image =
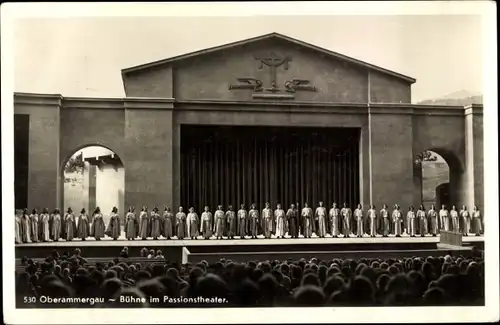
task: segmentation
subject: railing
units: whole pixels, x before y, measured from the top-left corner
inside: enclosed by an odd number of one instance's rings
[[[440,243],[443,244],[455,246],[462,246],[462,235],[461,233],[449,231],[441,230],[440,233]]]

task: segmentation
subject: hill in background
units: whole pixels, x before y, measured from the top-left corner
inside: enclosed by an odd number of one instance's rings
[[[417,103],[423,105],[439,105],[460,106],[466,106],[472,104],[483,104],[483,95],[464,90],[460,90],[439,98],[424,100]]]

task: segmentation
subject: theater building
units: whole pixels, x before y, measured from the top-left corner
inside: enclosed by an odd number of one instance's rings
[[[421,184],[415,158],[423,151],[432,150],[445,158],[450,170],[449,200],[458,206],[462,204],[483,206],[483,133],[482,106],[424,106],[411,104],[411,87],[416,79],[275,33],[125,69],[122,74],[126,98],[76,98],[59,95],[18,93],[14,94],[16,169],[16,206],[63,208],[63,166],[74,153],[86,146],[99,145],[112,150],[122,161],[125,173],[124,206],[193,206],[199,211],[207,204],[213,211],[219,203],[225,206],[256,203],[261,209],[265,202],[289,204],[307,202],[315,206],[318,201],[366,205],[399,204],[403,209],[420,203]]]

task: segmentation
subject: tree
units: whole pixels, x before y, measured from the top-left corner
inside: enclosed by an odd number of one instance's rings
[[[432,151],[428,151],[426,150],[415,155],[415,163],[416,165],[420,165],[425,161],[437,161],[437,157]]]
[[[78,173],[82,174],[83,173],[84,165],[83,154],[82,152],[77,155],[70,158],[66,164],[64,170],[65,173]]]

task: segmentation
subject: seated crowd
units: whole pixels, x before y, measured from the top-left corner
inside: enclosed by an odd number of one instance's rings
[[[322,239],[327,235],[348,237],[352,235],[359,237],[368,236],[372,237],[392,235],[398,237],[405,233],[412,237],[429,235],[437,236],[441,230],[457,232],[465,236],[472,233],[478,236],[482,233],[483,224],[480,210],[476,205],[470,213],[465,205],[459,212],[454,205],[449,212],[444,205],[439,211],[433,206],[427,211],[422,204],[416,211],[411,205],[405,214],[396,203],[391,212],[385,204],[380,211],[372,204],[366,212],[360,203],[353,212],[345,202],[341,209],[334,202],[329,212],[320,201],[318,206],[314,211],[306,202],[300,211],[294,203],[286,212],[279,203],[273,211],[268,202],[260,212],[253,203],[248,211],[243,204],[237,212],[230,205],[225,212],[220,204],[213,215],[207,205],[199,218],[194,208],[190,207],[187,216],[181,205],[175,215],[167,205],[162,215],[156,206],[149,214],[147,206],[143,208],[137,217],[134,206],[130,208],[122,222],[116,207],[112,209],[107,226],[98,206],[90,218],[83,208],[77,218],[70,207],[62,217],[57,208],[51,215],[45,208],[40,215],[35,208],[30,215],[26,209],[20,213],[16,211],[15,234],[16,243],[23,243],[56,241],[63,239],[68,241],[78,238],[85,240],[91,237],[100,240],[108,236],[115,240],[122,236],[122,225],[127,240],[154,238],[179,239],[215,238],[220,239],[227,238],[232,239],[236,236],[242,239],[260,236],[267,238],[284,238],[288,236],[292,238],[311,238],[313,233]]]
[[[91,262],[81,256],[81,251],[77,248],[74,253],[60,255],[55,250],[51,256],[39,262],[25,258],[22,262],[24,271],[16,271],[16,291],[17,307],[86,307],[175,307],[296,306],[417,306],[484,305],[484,261],[480,252],[474,251],[473,257],[431,256],[424,258],[417,257],[394,259],[346,259],[320,260],[314,257],[310,260],[262,261],[236,262],[222,258],[214,265],[203,261],[193,264],[180,265],[166,261],[160,252],[150,252],[146,259],[128,257],[128,249],[124,248],[120,257],[106,262]],[[59,298],[75,301],[80,298],[99,298],[95,304],[65,303],[57,306],[44,304],[42,297]],[[34,303],[26,304],[26,297],[37,297]],[[217,298],[225,304],[212,304],[213,298]],[[199,297],[211,300],[200,302]],[[126,299],[135,303],[122,303]]]

